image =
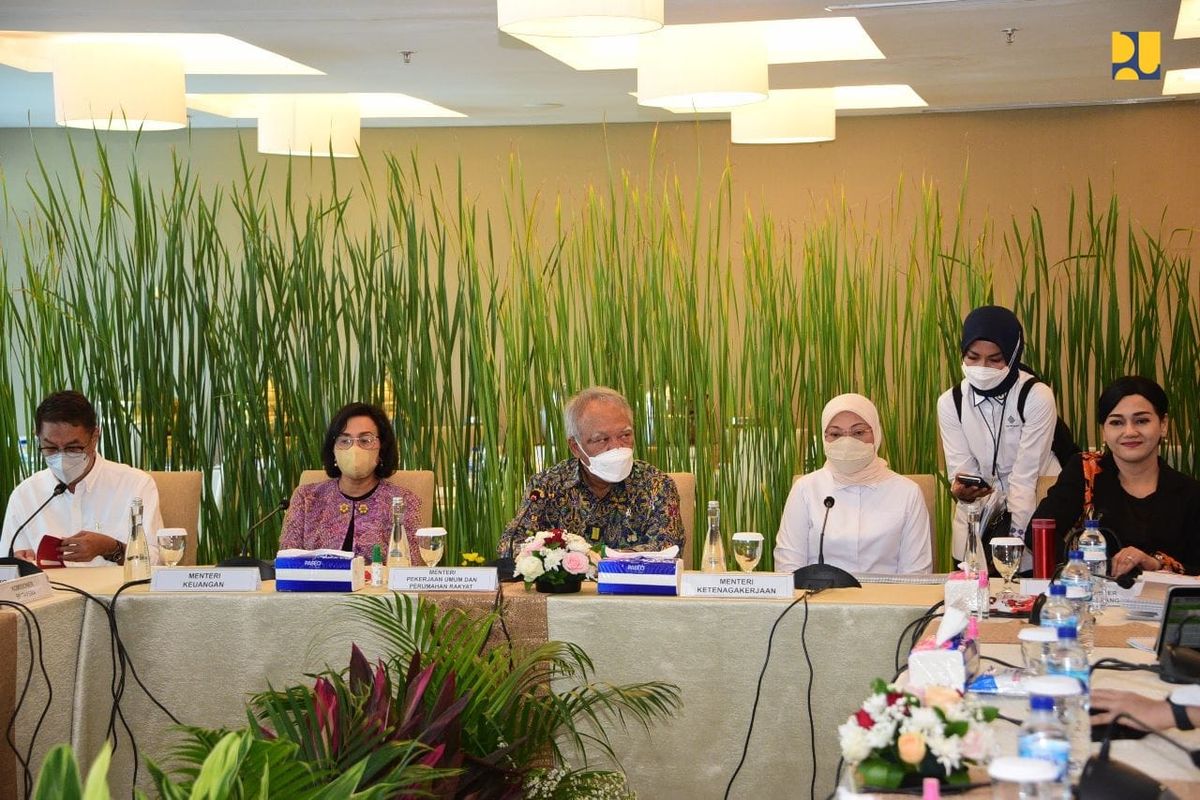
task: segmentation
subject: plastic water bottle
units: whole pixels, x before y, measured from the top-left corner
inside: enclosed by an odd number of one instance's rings
[[[1106,540],[1099,528],[1099,521],[1095,519],[1087,519],[1085,523],[1085,527],[1078,540],[1078,548],[1082,552],[1083,560],[1093,576],[1092,583],[1092,606],[1094,610],[1102,609],[1106,604],[1107,587],[1104,578],[1107,572],[1107,545]]]
[[[1043,675],[1028,679],[1025,684],[1030,694],[1053,698],[1055,715],[1066,731],[1070,743],[1069,774],[1072,782],[1076,782],[1090,753],[1091,745],[1091,727],[1088,709],[1088,697],[1077,680],[1061,675]]]
[[[1060,576],[1060,582],[1068,588],[1068,597],[1070,597],[1070,588],[1078,588],[1083,594],[1076,597],[1086,597],[1086,601],[1090,604],[1092,593],[1093,574],[1083,559],[1083,552],[1079,550],[1071,550],[1068,555],[1068,562],[1064,567]]]
[[[1059,642],[1051,651],[1047,664],[1047,675],[1061,675],[1079,680],[1085,694],[1090,693],[1090,666],[1087,654],[1078,642],[1076,627],[1065,625],[1058,628]]]
[[[709,500],[707,506],[707,512],[708,526],[702,555],[701,566],[702,571],[708,573],[726,573],[726,565],[724,547],[720,527],[720,513],[718,500]]]
[[[371,586],[380,587],[384,585],[384,576],[385,568],[383,560],[382,548],[381,544],[377,543],[373,546],[371,564]]]
[[[1077,623],[1075,608],[1066,599],[1066,587],[1060,583],[1055,583],[1050,586],[1049,597],[1041,609],[1040,622],[1042,627],[1058,628],[1065,626],[1075,627]]]
[[[1022,726],[1018,735],[1018,755],[1023,758],[1031,758],[1046,761],[1054,765],[1056,769],[1056,782],[1062,789],[1061,796],[1068,797],[1070,792],[1069,774],[1070,742],[1064,727],[1059,721],[1054,711],[1054,698],[1041,695],[1031,695],[1030,700],[1030,714]]]
[[[1074,609],[1076,620],[1076,626],[1078,643],[1087,653],[1091,654],[1094,644],[1094,622],[1095,618],[1090,608],[1089,598],[1086,592],[1078,586],[1067,586],[1066,599]]]

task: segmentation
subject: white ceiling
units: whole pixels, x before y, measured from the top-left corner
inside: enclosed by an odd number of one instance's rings
[[[0,0],[0,30],[225,33],[321,70],[325,76],[188,76],[188,92],[402,92],[468,114],[464,120],[376,120],[380,125],[507,125],[650,121],[682,118],[668,112],[639,107],[629,93],[637,87],[635,70],[578,72],[496,29],[495,0],[205,0],[199,3],[180,0]],[[1200,39],[1173,41],[1179,0],[969,0],[903,8],[828,12],[825,6],[854,0],[666,0],[667,24],[856,15],[887,60],[774,65],[770,69],[771,88],[893,83],[909,83],[930,105],[920,112],[1153,101],[1162,101],[1162,82],[1112,81],[1110,75],[1110,35],[1115,30],[1161,30],[1164,68],[1200,67]],[[51,76],[0,65],[0,127],[53,127]],[[237,121],[192,111],[195,126],[233,126]],[[1017,28],[1012,45],[1005,42],[1004,28]],[[415,51],[411,63],[405,65],[401,50]]]

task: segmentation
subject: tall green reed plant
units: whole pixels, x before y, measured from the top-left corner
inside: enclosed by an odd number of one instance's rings
[[[200,558],[209,562],[230,551],[251,521],[292,490],[302,470],[318,467],[320,435],[334,410],[353,399],[380,403],[394,420],[401,442],[401,468],[434,470],[438,488],[433,518],[453,531],[447,561],[466,551],[491,552],[531,473],[568,455],[560,411],[568,395],[591,383],[608,383],[629,396],[639,423],[640,455],[667,470],[694,472],[699,500],[720,499],[728,526],[767,534],[766,565],[792,476],[821,465],[820,410],[833,394],[857,390],[875,399],[883,420],[886,456],[897,472],[941,472],[934,406],[937,395],[959,379],[957,346],[963,314],[1013,287],[1017,312],[1028,327],[1031,359],[1057,390],[1065,418],[1085,432],[1090,399],[1105,380],[1131,369],[1156,374],[1170,385],[1195,385],[1197,306],[1193,266],[1165,237],[1120,226],[1116,196],[1067,215],[1067,252],[1048,254],[1041,215],[1013,221],[1001,237],[965,218],[962,194],[950,208],[929,184],[910,191],[902,179],[890,204],[871,218],[840,196],[804,227],[749,213],[733,198],[731,172],[689,194],[650,154],[644,179],[617,171],[575,205],[529,192],[513,158],[499,209],[477,208],[464,189],[461,170],[423,169],[416,154],[360,160],[361,181],[348,187],[330,160],[289,159],[280,189],[273,189],[276,165],[242,156],[241,177],[226,186],[204,186],[187,161],[174,157],[165,185],[144,176],[135,157],[119,168],[98,136],[92,166],[71,141],[69,167],[56,171],[43,162],[32,184],[35,206],[20,216],[18,245],[0,250],[17,283],[0,303],[0,350],[10,378],[0,389],[0,493],[39,465],[16,445],[43,394],[70,385],[90,393],[103,414],[105,454],[146,468],[197,469],[206,473]],[[1196,470],[1196,396],[1178,392],[1173,459]],[[268,557],[277,544],[278,527],[261,530],[253,549]],[[948,541],[949,497],[941,492],[937,516],[940,539]]]

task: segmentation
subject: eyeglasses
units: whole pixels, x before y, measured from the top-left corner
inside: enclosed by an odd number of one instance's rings
[[[830,428],[825,431],[824,435],[826,442],[832,442],[845,436],[850,436],[860,441],[865,441],[866,438],[871,435],[872,429],[868,426],[856,426],[847,431],[837,428]]]
[[[348,435],[339,435],[335,441],[335,448],[341,450],[347,450],[357,443],[360,448],[366,450],[372,450],[377,449],[380,445],[380,438],[373,434],[368,433],[356,437]]]
[[[47,458],[61,453],[73,456],[83,454],[87,452],[87,445],[70,445],[62,448],[50,446],[41,446],[38,448],[42,455]]]

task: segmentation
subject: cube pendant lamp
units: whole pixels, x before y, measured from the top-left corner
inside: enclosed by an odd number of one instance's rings
[[[832,88],[772,90],[765,102],[735,108],[731,113],[731,138],[734,144],[765,144],[810,143],[834,140],[836,127],[835,94]]]
[[[267,98],[258,118],[258,152],[267,154],[357,157],[361,123],[361,110],[356,96],[340,94],[310,94],[306,95],[284,95]]]
[[[69,127],[119,131],[140,130],[155,131],[181,128],[186,124],[185,83],[182,57],[170,48],[160,46],[80,40],[65,40],[57,43],[51,56],[56,123]]]
[[[639,39],[637,98],[640,105],[666,108],[689,108],[699,111],[725,109],[766,100],[768,93],[767,47],[764,38],[757,29],[738,26],[703,25],[699,26],[669,26]]]
[[[592,37],[640,34],[662,28],[664,17],[664,0],[497,0],[498,26],[500,30],[511,35],[557,37]]]

